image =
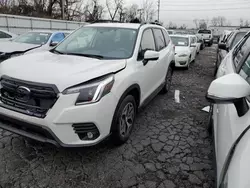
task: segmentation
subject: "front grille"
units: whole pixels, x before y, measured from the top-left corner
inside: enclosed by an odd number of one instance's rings
[[[80,123],[76,124],[73,124],[72,126],[75,132],[79,137],[82,140],[93,140],[99,137],[100,134],[98,129],[95,124],[91,123]]]
[[[1,106],[15,111],[40,118],[44,118],[49,109],[53,106],[57,99],[58,91],[55,85],[38,83],[25,81],[12,78],[5,76],[1,77],[1,86],[0,95],[1,93],[0,99],[2,102]]]

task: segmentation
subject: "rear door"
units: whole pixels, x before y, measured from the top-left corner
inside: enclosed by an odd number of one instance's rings
[[[242,132],[250,123],[250,110],[243,116],[239,115],[237,110],[234,104],[215,104],[213,111],[214,129],[215,145],[215,149],[217,165],[217,169],[218,181],[219,179],[229,151],[232,146],[234,142]],[[242,43],[232,54],[232,61],[235,67],[234,71],[239,74],[250,83],[250,37],[247,37]],[[245,104],[249,106],[249,105],[250,95]],[[229,66],[230,61],[229,62],[225,62],[225,66]],[[228,70],[229,67],[226,67],[225,70]],[[232,72],[228,71],[227,74]],[[243,107],[243,105],[239,107]]]
[[[157,85],[161,85],[165,80],[165,78],[170,61],[170,53],[171,51],[169,43],[170,43],[170,39],[168,35],[166,33],[164,38],[164,30],[160,28],[154,28],[153,30],[156,43],[156,52],[157,50],[160,54],[160,56],[158,62],[157,69],[158,74],[157,77],[158,81]]]

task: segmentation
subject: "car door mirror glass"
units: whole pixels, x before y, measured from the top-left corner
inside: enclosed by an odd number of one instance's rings
[[[221,77],[213,81],[210,85],[206,97],[209,102],[214,103],[232,103],[238,100],[246,97],[250,95],[250,86],[247,81],[238,74],[234,73],[232,73]]]
[[[228,49],[226,43],[219,43],[218,48],[224,50],[228,51]]]

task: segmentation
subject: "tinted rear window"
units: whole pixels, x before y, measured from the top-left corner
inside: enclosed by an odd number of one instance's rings
[[[231,48],[235,46],[244,36],[247,32],[239,32],[241,33],[237,33],[232,44]]]
[[[211,31],[209,30],[199,30],[198,33],[207,34],[211,34]]]

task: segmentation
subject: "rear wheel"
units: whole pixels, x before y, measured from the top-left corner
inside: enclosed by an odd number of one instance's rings
[[[112,133],[111,138],[114,144],[116,145],[120,145],[126,142],[131,134],[134,124],[136,113],[137,106],[135,100],[135,98],[131,95],[127,95],[119,105],[115,113],[112,124]]]
[[[173,70],[171,66],[169,66],[165,79],[165,83],[164,86],[161,91],[162,94],[166,94],[170,89],[172,81],[172,78]]]

